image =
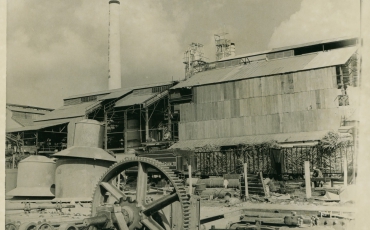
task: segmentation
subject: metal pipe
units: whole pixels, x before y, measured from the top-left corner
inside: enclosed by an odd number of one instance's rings
[[[11,203],[5,206],[6,210],[23,210],[28,209],[26,210],[41,209],[48,209],[65,208],[75,208],[75,205],[67,204],[44,204],[26,203],[24,204],[20,203]]]
[[[108,220],[108,218],[106,216],[102,215],[101,216],[97,216],[88,218],[86,218],[83,220],[83,224],[86,226],[93,226],[105,224]]]

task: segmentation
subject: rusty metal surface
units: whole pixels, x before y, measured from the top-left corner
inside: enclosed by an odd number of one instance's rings
[[[91,201],[92,193],[98,181],[103,174],[114,162],[82,158],[63,158],[57,160],[57,164],[56,168],[55,179],[56,185],[55,200],[74,200]]]
[[[55,173],[56,165],[54,161],[46,157],[42,156],[31,156],[21,161],[20,162],[18,168],[17,183],[17,187],[6,194],[8,196],[46,197],[54,197],[54,183],[55,179],[54,177]]]

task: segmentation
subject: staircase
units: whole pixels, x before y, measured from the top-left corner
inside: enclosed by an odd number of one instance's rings
[[[266,186],[263,182],[263,179],[262,172],[261,172],[257,174],[247,174],[248,192],[249,195],[260,195],[268,197],[269,196],[269,192],[267,190]],[[245,184],[244,175],[240,178],[241,192],[241,197],[244,197],[245,195]]]

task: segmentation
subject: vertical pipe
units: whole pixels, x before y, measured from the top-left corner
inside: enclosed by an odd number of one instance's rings
[[[249,197],[248,188],[248,183],[247,174],[248,176],[247,171],[247,163],[244,163],[244,175],[245,191],[245,197],[247,198]]]
[[[344,158],[343,163],[343,168],[344,178],[344,182],[343,186],[346,187],[347,187],[348,178],[347,167],[347,158]]]
[[[310,163],[309,161],[305,161],[304,163],[305,173],[305,178],[306,194],[306,198],[311,198],[311,190],[310,173]]]
[[[188,168],[189,178],[189,194],[192,194],[192,173],[191,164],[188,164]]]
[[[146,107],[145,110],[145,128],[146,142],[150,141],[149,140],[149,114],[148,107]]]
[[[127,144],[128,146],[127,141],[127,125],[128,127],[127,120],[127,110],[125,110],[124,113],[124,152],[127,153],[127,146],[128,148]]]
[[[120,2],[117,0],[110,0],[109,3],[109,52],[108,56],[109,60],[109,69],[108,86],[110,90],[113,89],[121,88],[121,71],[120,48],[120,27],[119,23],[120,17]]]

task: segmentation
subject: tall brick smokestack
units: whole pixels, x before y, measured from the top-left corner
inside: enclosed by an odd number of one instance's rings
[[[109,68],[108,85],[109,89],[114,89],[121,88],[121,71],[120,48],[120,22],[119,24],[120,16],[120,2],[117,0],[110,0],[109,3],[109,58]]]

